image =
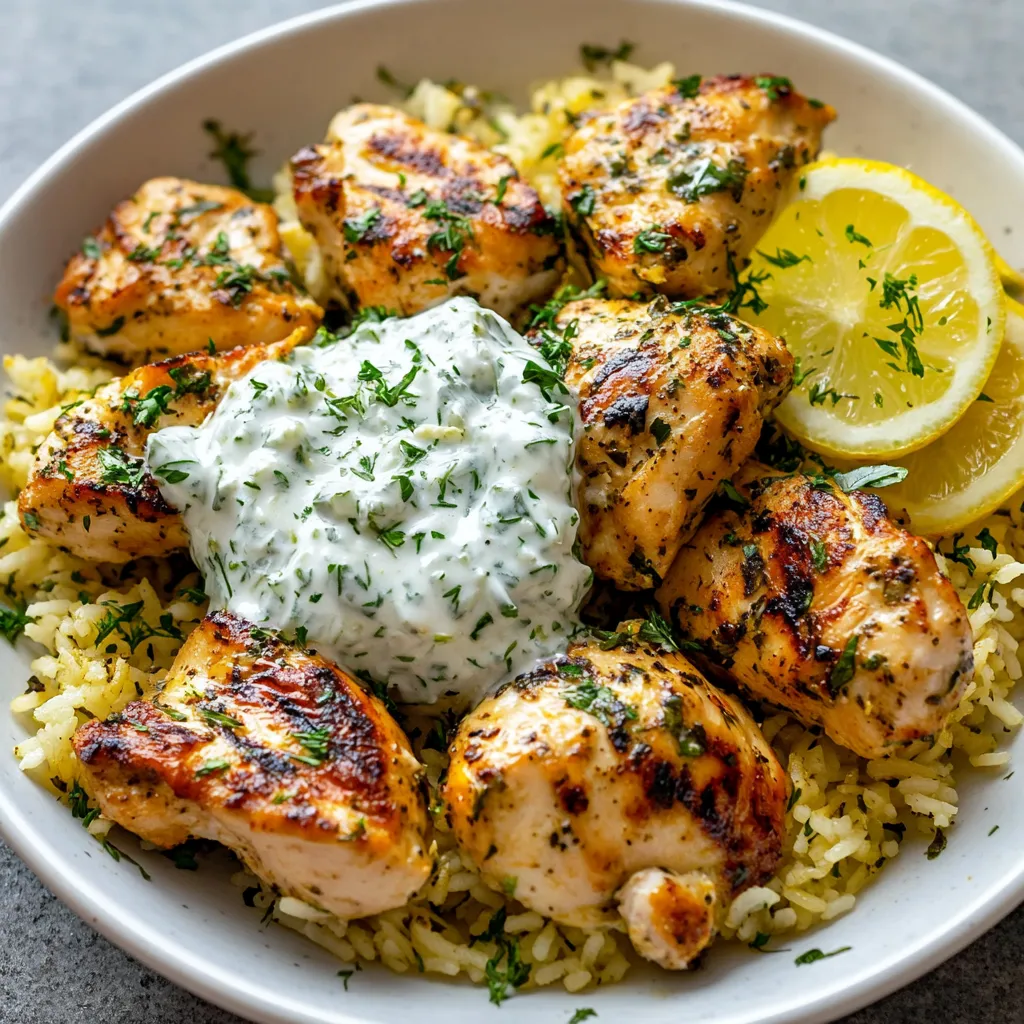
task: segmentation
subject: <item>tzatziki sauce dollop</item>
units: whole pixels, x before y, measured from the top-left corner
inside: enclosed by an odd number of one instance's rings
[[[166,499],[183,513],[194,561],[204,574],[212,605],[296,637],[370,682],[387,684],[403,702],[474,703],[496,682],[564,648],[592,574],[573,554],[578,516],[570,501],[575,403],[545,362],[503,319],[467,298],[457,298],[410,318],[363,325],[341,341],[325,332],[281,361],[267,361],[230,386],[216,411],[199,427],[170,427],[150,436],[146,457]]]

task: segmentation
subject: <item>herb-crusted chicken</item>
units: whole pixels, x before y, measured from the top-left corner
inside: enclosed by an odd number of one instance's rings
[[[284,264],[275,214],[269,206],[255,202],[235,189],[166,177],[147,180],[134,195],[116,205],[102,228],[69,261],[55,295],[55,303],[67,318],[68,335],[93,353],[132,365],[206,348],[210,342],[219,350],[282,340],[298,327],[316,327],[323,313],[314,302],[294,288]]]
[[[491,884],[512,892],[526,906],[571,926],[596,927],[624,919],[635,947],[643,955],[673,970],[688,966],[713,939],[732,896],[769,878],[780,856],[787,791],[784,773],[753,721],[739,703],[710,685],[682,655],[644,638],[652,624],[632,622],[610,638],[570,643],[568,651],[502,688],[462,721],[450,749],[451,761],[442,795],[457,841]]]
[[[697,526],[701,512],[722,479],[730,477],[752,453],[765,416],[788,394],[794,363],[783,341],[722,311],[693,307],[677,313],[660,297],[647,305],[626,300],[583,299],[565,305],[550,328],[539,331],[540,346],[570,351],[565,382],[578,394],[583,425],[576,456],[580,482],[577,502],[583,558],[596,574],[630,590],[657,586],[681,546]]]
[[[612,295],[663,293],[675,297],[707,295],[730,286],[731,270],[749,253],[767,227],[792,176],[817,154],[822,130],[836,115],[831,107],[807,99],[792,89],[788,79],[776,77],[721,76],[704,79],[694,76],[644,94],[586,119],[567,141],[559,170],[564,213],[580,239],[595,276],[607,280]]]
[[[334,117],[325,144],[301,150],[292,160],[293,189],[300,220],[316,240],[334,298],[351,307],[381,306],[403,315],[412,315],[457,294],[475,296],[481,304],[505,316],[550,290],[558,278],[559,252],[554,223],[533,188],[521,180],[511,162],[468,139],[435,130],[391,107],[358,103]]]
[[[197,425],[215,408],[227,387],[265,359],[281,359],[310,334],[304,327],[281,342],[240,347],[225,353],[195,352],[141,367],[100,387],[95,394],[69,407],[55,422],[53,431],[40,445],[27,483],[18,496],[18,510],[23,527],[32,536],[43,537],[78,556],[94,561],[121,563],[143,556],[161,556],[189,545],[179,513],[168,505],[143,460],[147,437],[153,430],[172,425]],[[182,468],[165,467],[169,479]]]
[[[957,705],[973,671],[973,636],[966,611],[952,584],[939,571],[929,545],[890,522],[880,498],[861,492],[844,493],[827,479],[779,473],[752,461],[734,481],[743,508],[715,512],[681,551],[657,594],[658,603],[684,638],[698,645],[706,661],[725,670],[750,693],[787,709],[808,725],[820,725],[834,741],[867,758],[889,755],[911,741],[935,736]]]
[[[418,764],[403,733],[382,703],[332,664],[228,613],[213,613],[189,636],[160,691],[104,721],[90,720],[72,738],[88,789],[107,817],[160,847],[172,847],[191,837],[211,838],[233,849],[256,874],[282,891],[345,918],[368,915],[403,905],[426,879],[432,867],[425,840],[427,817]]]

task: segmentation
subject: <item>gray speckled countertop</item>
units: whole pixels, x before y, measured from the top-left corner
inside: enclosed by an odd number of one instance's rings
[[[57,146],[115,102],[180,63],[244,33],[320,5],[313,0],[157,0],[134,4],[117,0],[0,0],[0,200],[4,199]],[[0,844],[0,1021],[24,1024],[138,1024],[228,1024],[238,1019],[200,1000],[159,977],[103,939],[55,899],[9,849]],[[1021,47],[1024,37],[1024,0],[752,0],[758,5],[802,18],[888,54],[940,84],[984,114],[1019,143],[1024,143],[1024,106]],[[991,932],[917,983],[845,1020],[844,1024],[1017,1024],[1024,1020],[1024,908],[1019,908]]]

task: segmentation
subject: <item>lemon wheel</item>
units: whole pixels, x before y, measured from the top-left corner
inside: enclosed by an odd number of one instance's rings
[[[894,463],[906,467],[909,473],[902,483],[885,489],[881,496],[893,511],[905,510],[915,531],[933,535],[957,530],[997,509],[1024,484],[1024,306],[1010,299],[1003,344],[982,393],[965,414],[949,431],[921,450]]]
[[[791,199],[755,250],[749,272],[767,306],[751,319],[785,338],[799,360],[793,391],[775,414],[783,426],[807,446],[835,458],[890,458],[921,448],[954,424],[980,393],[998,353],[1004,329],[1004,297],[993,249],[969,214],[954,201],[903,168],[859,159],[833,159],[809,165],[798,178]]]

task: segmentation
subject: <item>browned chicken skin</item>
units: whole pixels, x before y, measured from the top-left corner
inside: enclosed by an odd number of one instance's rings
[[[257,875],[289,894],[343,917],[365,916],[403,905],[428,877],[431,865],[424,840],[427,818],[418,765],[403,733],[381,702],[332,664],[228,613],[211,613],[188,638],[159,693],[133,703],[106,721],[91,720],[72,739],[90,792],[106,817],[161,847],[172,847],[191,837],[213,838],[234,850]]]
[[[583,430],[577,446],[577,469],[581,477],[577,501],[583,559],[598,575],[630,590],[657,586],[683,543],[698,525],[700,514],[721,480],[730,477],[753,451],[765,416],[789,393],[793,360],[781,340],[730,315],[697,307],[675,314],[661,297],[648,304],[619,300],[586,299],[567,304],[556,319],[555,330],[571,338],[572,350],[565,381],[579,396]]]
[[[730,256],[738,268],[770,223],[788,180],[817,154],[822,130],[836,115],[831,107],[808,100],[793,90],[786,79],[768,76],[720,76],[703,79],[695,96],[682,85],[665,86],[587,118],[565,143],[565,156],[558,166],[564,213],[583,243],[595,277],[607,279],[611,295],[663,293],[675,297],[696,297],[727,288],[731,284]]]
[[[179,513],[167,504],[142,459],[150,432],[170,425],[198,425],[215,408],[229,384],[266,359],[281,359],[310,335],[305,327],[284,340],[272,344],[241,347],[222,354],[195,352],[141,367],[100,387],[94,395],[69,409],[56,420],[53,431],[40,446],[27,483],[18,496],[18,509],[23,527],[32,536],[43,537],[84,559],[120,563],[142,556],[160,556],[189,545]]]
[[[280,341],[298,327],[316,327],[323,313],[315,303],[294,288],[285,269],[275,213],[269,206],[256,202],[234,189],[169,177],[147,180],[132,197],[116,204],[104,226],[69,261],[53,301],[67,316],[69,335],[92,352],[131,365],[206,348],[211,341],[217,350]]]
[[[657,594],[658,603],[682,636],[698,645],[708,662],[722,667],[750,693],[787,709],[808,725],[821,725],[832,739],[866,758],[885,756],[911,741],[935,736],[958,703],[973,671],[973,636],[966,611],[952,584],[940,573],[928,544],[891,523],[879,498],[859,491],[844,495],[837,485],[795,474],[782,474],[751,461],[733,483],[750,506],[713,513],[680,553]]]
[[[517,308],[549,292],[558,279],[559,251],[552,221],[533,188],[521,180],[511,162],[468,139],[432,129],[392,107],[357,103],[334,118],[326,143],[300,151],[292,160],[294,195],[301,223],[316,239],[335,298],[352,307],[382,306],[401,315],[412,315],[455,294],[472,295],[483,305],[507,317]]]
[[[573,641],[566,652],[502,688],[462,721],[450,750],[451,761],[442,796],[459,845],[492,884],[512,887],[521,903],[560,922],[589,928],[624,918],[637,950],[667,967],[685,968],[713,938],[732,896],[769,878],[780,856],[787,791],[785,776],[766,741],[741,705],[709,684],[683,656],[637,638],[635,622],[624,626],[613,650],[607,641]]]

